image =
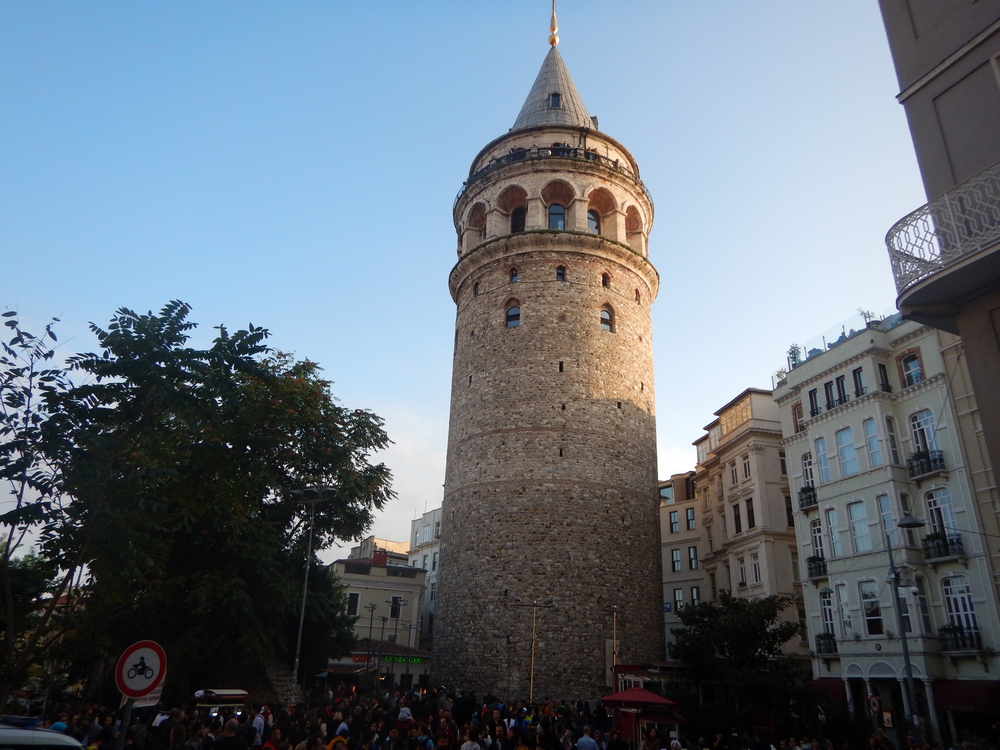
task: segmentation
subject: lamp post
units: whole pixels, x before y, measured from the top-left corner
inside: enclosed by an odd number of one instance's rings
[[[390,615],[392,617],[393,607],[395,607],[393,651],[392,649],[393,657],[397,654],[398,634],[399,620],[402,613],[402,609],[407,605],[407,601],[400,597],[393,597],[392,600],[385,602],[390,604]],[[391,662],[391,674],[393,679],[391,679],[390,689],[394,688],[395,666],[395,662]]]
[[[916,708],[916,700],[911,662],[908,645],[908,641],[904,627],[899,587],[900,573],[894,562],[890,530],[886,529],[886,540],[889,560],[890,578],[892,582],[894,598],[894,607],[901,643],[904,668],[908,713],[907,719],[914,732],[919,744],[921,736],[921,731]],[[897,524],[898,528],[909,530],[924,527],[924,522],[906,514]]]
[[[607,610],[612,613],[613,623],[612,652],[612,669],[611,686],[613,690],[616,688],[615,682],[615,669],[617,665],[617,616],[620,610],[617,605],[613,605],[607,608]]]
[[[368,640],[368,645],[366,663],[366,670],[371,671],[372,663],[372,633],[374,616],[374,612],[377,607],[377,603],[372,602],[365,606],[370,612],[370,620]]]
[[[337,493],[334,487],[313,487],[295,490],[290,493],[297,503],[308,504],[310,509],[307,547],[304,578],[293,666],[292,671],[293,685],[298,685],[298,675],[308,587],[308,581],[311,561],[315,514],[315,505],[319,502],[329,499]]]

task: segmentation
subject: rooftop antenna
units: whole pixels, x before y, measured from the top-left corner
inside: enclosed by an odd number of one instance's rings
[[[550,32],[549,41],[550,45],[554,47],[558,45],[559,41],[559,38],[557,34],[558,29],[556,13],[556,4],[555,0],[552,0],[552,9],[550,27]]]

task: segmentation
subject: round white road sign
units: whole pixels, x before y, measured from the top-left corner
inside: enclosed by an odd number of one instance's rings
[[[127,698],[140,698],[155,690],[163,680],[166,668],[166,655],[161,646],[155,642],[147,640],[138,642],[127,648],[118,661],[115,672],[117,687]]]

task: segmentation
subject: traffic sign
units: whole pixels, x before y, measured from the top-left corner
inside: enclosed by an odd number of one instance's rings
[[[881,703],[879,697],[872,693],[869,697],[869,707],[873,715],[875,715],[880,711],[881,707]]]
[[[144,640],[133,644],[127,648],[118,661],[115,671],[116,682],[119,690],[128,698],[140,698],[154,691],[162,682],[166,669],[166,656],[162,647],[154,641]]]

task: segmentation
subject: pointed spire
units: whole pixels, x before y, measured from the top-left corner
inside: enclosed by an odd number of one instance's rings
[[[562,57],[553,43],[543,62],[538,74],[511,130],[543,125],[565,125],[592,128],[593,124],[570,76]]]
[[[559,37],[557,36],[558,28],[556,13],[556,0],[552,0],[552,10],[550,26],[550,32],[549,41],[550,45],[554,47],[558,45],[559,41]]]

